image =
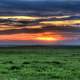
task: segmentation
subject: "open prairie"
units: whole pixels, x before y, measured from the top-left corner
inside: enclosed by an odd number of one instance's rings
[[[30,47],[28,48],[0,48],[0,80],[80,80],[80,49],[79,47],[75,48],[58,48],[42,47]]]

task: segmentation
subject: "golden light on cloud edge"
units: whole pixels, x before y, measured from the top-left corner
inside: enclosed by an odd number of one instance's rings
[[[24,19],[28,19],[29,21],[29,19],[33,20],[40,19],[40,17],[36,16],[0,16],[1,19],[6,19],[11,18]]]
[[[61,26],[70,26],[76,24],[80,24],[80,20],[64,20],[58,21],[59,20],[55,21],[47,21],[39,22],[44,25],[48,25]]]
[[[50,16],[46,17],[32,16],[0,16],[0,19],[9,19],[7,18],[15,19],[15,17],[17,21],[19,19],[24,21],[25,18],[26,22],[28,20],[33,20],[46,19],[47,18],[47,21],[41,21],[36,25],[35,26],[33,25],[29,26],[31,27],[27,26],[28,29],[31,29],[42,28],[42,26],[50,25],[59,26],[70,26],[76,24],[80,24],[80,19],[72,20],[57,20],[53,19],[55,20],[53,21],[54,20],[48,21],[49,18],[57,18],[60,19],[65,18],[65,19],[71,16]],[[4,27],[4,29],[1,27],[0,27],[2,30],[6,30],[8,28],[9,30],[10,28],[6,27],[6,29]],[[0,24],[2,26],[10,26],[8,25],[2,25]],[[11,28],[16,28],[13,26],[12,26]]]

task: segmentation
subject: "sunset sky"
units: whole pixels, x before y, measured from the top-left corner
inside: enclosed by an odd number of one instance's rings
[[[1,0],[0,3],[0,44],[2,45],[6,44],[19,45],[21,44],[26,45],[38,45],[36,44],[41,45],[80,45],[80,12],[80,4],[79,0],[55,0],[57,1],[49,0]]]

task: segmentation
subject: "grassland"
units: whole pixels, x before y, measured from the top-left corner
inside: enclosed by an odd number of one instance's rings
[[[71,49],[67,48],[48,48],[42,47],[44,48],[39,47],[37,48],[22,48],[18,49],[14,48],[1,48],[0,51],[0,80],[80,80],[80,48],[69,48]]]

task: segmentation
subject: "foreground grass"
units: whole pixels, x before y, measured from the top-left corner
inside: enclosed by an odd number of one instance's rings
[[[53,49],[55,48],[33,48],[17,49],[13,48],[15,49],[0,49],[0,80],[80,80],[80,48],[69,49],[65,48],[64,49],[59,48]]]

